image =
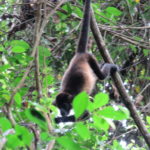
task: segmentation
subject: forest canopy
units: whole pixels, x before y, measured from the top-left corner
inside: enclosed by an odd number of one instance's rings
[[[84,91],[78,94],[73,101],[73,112],[76,118],[80,117],[87,109],[90,115],[89,119],[84,120],[71,123],[64,123],[56,124],[55,118],[60,115],[59,109],[52,104],[60,90],[61,82],[63,75],[76,51],[80,33],[83,15],[83,0],[0,0],[0,149],[13,150],[19,149],[36,150],[40,149],[53,150],[136,150],[148,150],[150,147],[150,1],[146,0],[91,0],[91,20],[88,43],[88,51],[94,55],[100,64],[109,63],[113,63],[118,65],[119,69],[118,73],[109,77],[103,81],[98,80],[93,92],[90,96]]]

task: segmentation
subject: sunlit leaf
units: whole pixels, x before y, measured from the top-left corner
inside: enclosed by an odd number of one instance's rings
[[[34,109],[27,109],[25,112],[26,115],[29,120],[39,125],[42,129],[47,130],[48,129],[47,126],[46,121],[42,114],[38,111]]]
[[[93,116],[94,125],[98,128],[105,131],[108,131],[109,127],[109,125],[107,121],[103,118],[100,117],[96,115]]]
[[[4,47],[2,46],[0,46],[0,52],[4,51]]]
[[[87,126],[82,123],[77,123],[75,127],[76,130],[79,135],[85,140],[89,139],[90,137],[90,133],[87,127],[85,127]]]
[[[107,6],[106,11],[112,15],[116,16],[120,16],[122,13],[120,10],[114,7],[108,7]]]
[[[129,117],[128,114],[127,114],[122,110],[116,110],[111,106],[107,106],[109,107],[105,107],[105,108],[101,110],[100,109],[98,113],[102,116],[107,117],[105,118],[110,118],[116,120],[123,120],[128,118]]]
[[[47,86],[52,84],[54,80],[53,76],[49,75],[45,76],[43,81],[44,87],[48,87]]]
[[[4,64],[6,65],[1,65],[0,68],[0,72],[4,72],[5,71],[11,67],[10,64]]]
[[[1,128],[3,132],[11,128],[12,128],[11,124],[9,120],[5,118],[0,118],[0,130]]]
[[[85,92],[83,92],[79,94],[74,98],[73,103],[73,108],[75,113],[75,117],[77,118],[81,116],[86,109],[88,105],[88,100],[89,102],[88,98],[88,94]]]
[[[69,150],[84,150],[80,148],[79,144],[75,143],[70,137],[66,136],[64,136],[57,138],[56,141],[65,148]]]
[[[23,142],[22,142],[16,134],[11,134],[7,136],[7,144],[6,142],[7,147],[11,148],[12,149],[16,149],[17,147],[24,146]]]
[[[150,125],[150,116],[146,116],[146,119],[149,125]]]
[[[95,109],[103,106],[107,104],[109,100],[109,96],[107,94],[103,93],[101,93],[97,94],[94,98],[94,107]]]
[[[15,40],[11,41],[11,46],[13,47],[18,46],[22,47],[27,50],[28,49],[30,48],[29,44],[26,42],[22,40]]]
[[[22,53],[26,51],[27,50],[23,47],[19,46],[14,46],[16,47],[12,47],[12,52],[17,53]]]
[[[15,133],[19,138],[22,142],[23,141],[24,144],[29,146],[31,144],[33,137],[32,133],[26,128],[22,126],[16,125],[15,128],[16,133]]]
[[[136,3],[139,3],[141,1],[139,0],[135,0]]]

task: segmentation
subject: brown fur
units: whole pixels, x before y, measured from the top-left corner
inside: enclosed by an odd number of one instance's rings
[[[89,59],[91,56],[91,54],[87,53],[77,53],[72,59],[68,68],[66,71],[62,80],[61,88],[61,92],[65,92],[69,93],[73,95],[76,95],[82,91],[86,91],[89,94],[91,94],[91,92],[94,87],[95,83],[97,79],[97,78],[92,69],[89,63]]]

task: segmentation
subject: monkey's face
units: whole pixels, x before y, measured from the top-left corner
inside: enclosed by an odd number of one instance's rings
[[[72,104],[73,96],[69,95],[71,94],[65,93],[60,93],[56,98],[56,99],[53,104],[58,107],[62,116],[67,116],[69,113],[72,107]]]

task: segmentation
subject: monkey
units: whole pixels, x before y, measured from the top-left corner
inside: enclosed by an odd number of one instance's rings
[[[105,63],[100,67],[96,59],[91,53],[87,52],[88,33],[90,24],[90,17],[91,19],[90,12],[90,5],[91,1],[89,0],[84,0],[84,13],[79,39],[76,52],[71,61],[67,69],[64,74],[62,79],[60,91],[55,100],[52,104],[59,108],[62,117],[55,118],[55,122],[57,123],[62,122],[69,122],[67,121],[75,122],[76,120],[74,116],[70,116],[70,117],[67,116],[72,108],[72,102],[75,96],[81,92],[84,91],[88,93],[89,95],[91,94],[97,80],[97,79],[102,80],[103,80],[108,76],[112,74],[117,71],[118,71],[118,66],[114,64]],[[87,115],[82,114],[84,115],[81,118],[87,117],[88,113],[86,113]]]

